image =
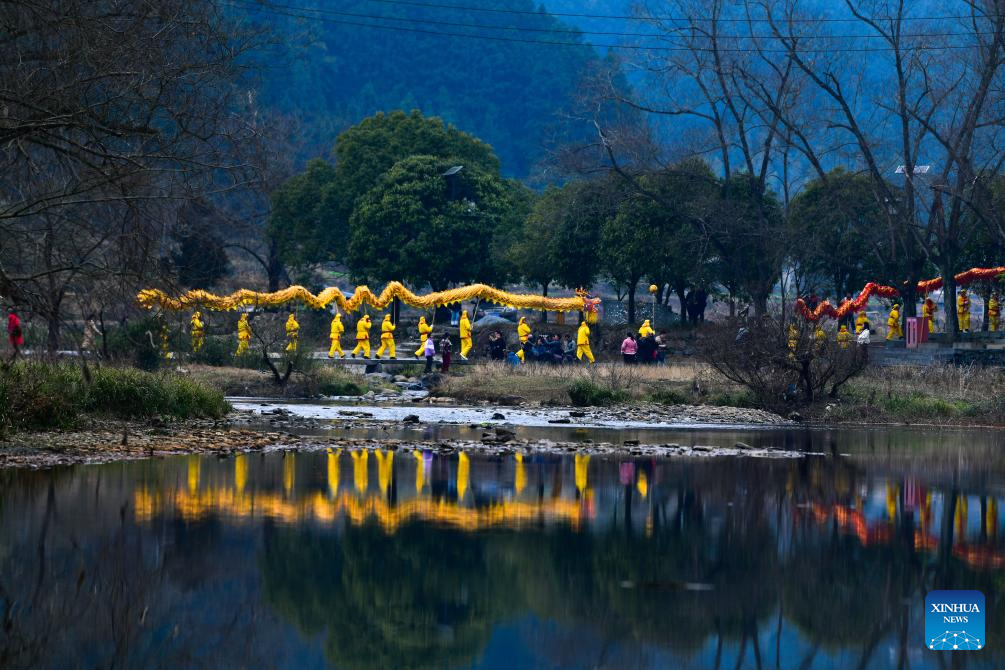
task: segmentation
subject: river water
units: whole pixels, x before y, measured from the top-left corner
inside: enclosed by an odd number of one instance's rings
[[[36,471],[0,471],[0,666],[43,668],[101,667],[452,668],[994,668],[1005,666],[1005,534],[1000,506],[1005,490],[1001,436],[990,431],[742,431],[677,431],[676,439],[730,447],[738,437],[826,454],[793,459],[735,457],[654,459],[604,458],[573,453],[483,456],[476,452],[309,450],[241,454],[235,457],[193,456]],[[923,600],[928,590],[980,589],[987,600],[987,647],[978,652],[933,652],[925,648]]]

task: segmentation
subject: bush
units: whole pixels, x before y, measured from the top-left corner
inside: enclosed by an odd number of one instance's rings
[[[0,430],[9,431],[71,428],[86,414],[131,419],[165,415],[179,418],[222,417],[230,409],[220,392],[192,380],[169,374],[156,374],[132,368],[103,367],[92,371],[92,383],[85,382],[81,368],[74,364],[53,364],[21,361],[0,372]]]
[[[349,373],[329,367],[321,367],[312,372],[311,378],[316,381],[318,393],[328,396],[356,396],[364,394],[364,387]]]
[[[692,400],[685,392],[671,388],[659,388],[650,393],[647,399],[652,402],[661,404],[672,405],[680,405],[693,404]]]
[[[107,332],[108,353],[112,359],[131,362],[139,368],[145,370],[156,370],[162,362],[162,355],[159,346],[160,323],[153,316],[148,316],[129,323],[122,327],[108,327]]]
[[[568,386],[567,391],[573,405],[578,407],[593,406],[603,406],[625,401],[629,399],[629,394],[623,390],[602,387],[587,379],[581,379],[573,382]]]
[[[218,367],[235,365],[236,359],[234,353],[237,347],[236,336],[229,337],[223,336],[207,336],[199,352],[191,354],[192,362]],[[245,356],[241,358],[248,358],[251,356]]]
[[[815,337],[816,325],[801,319],[789,324],[765,317],[746,321],[730,321],[709,326],[699,348],[701,357],[726,379],[749,390],[761,407],[779,411],[815,401],[825,395],[835,397],[842,386],[862,372],[868,362],[868,348],[852,343],[846,347],[839,346],[833,332],[820,340]]]

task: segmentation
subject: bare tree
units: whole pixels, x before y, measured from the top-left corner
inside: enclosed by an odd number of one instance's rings
[[[0,196],[0,295],[28,305],[47,322],[50,351],[58,346],[61,314],[67,297],[111,276],[145,279],[159,268],[174,207],[187,199],[223,193],[249,183],[253,170],[240,151],[257,129],[244,119],[240,84],[251,60],[247,54],[262,41],[262,34],[238,24],[215,2],[113,0],[13,0],[0,3],[0,37],[6,57],[0,65],[0,160],[3,166]]]
[[[958,272],[963,249],[979,224],[992,226],[998,236],[1005,233],[1001,222],[995,219],[985,177],[999,173],[1002,166],[1002,60],[1005,55],[1005,4],[1000,0],[963,0],[939,7],[947,13],[961,16],[934,24],[912,21],[911,4],[898,0],[844,1],[844,10],[856,21],[859,50],[869,55],[854,59],[821,47],[821,40],[830,36],[816,23],[807,20],[800,0],[748,0],[748,10],[769,25],[770,35],[763,41],[784,52],[811,84],[801,104],[819,106],[827,118],[828,133],[814,141],[795,144],[822,179],[827,179],[822,168],[828,156],[849,145],[854,149],[854,166],[871,177],[876,198],[888,215],[886,261],[904,282],[906,314],[916,313],[915,285],[923,276],[927,262],[939,267],[944,278],[948,331],[956,332],[954,273]],[[783,115],[791,128],[799,128],[798,118]],[[894,173],[903,174],[902,185],[894,186]]]
[[[750,34],[734,21],[744,15],[724,1],[668,0],[644,3],[636,10],[659,38],[646,40],[647,45],[659,44],[662,50],[641,50],[639,59],[622,61],[619,65],[644,83],[630,88],[615,69],[599,73],[590,89],[598,101],[593,104],[594,122],[606,164],[643,193],[672,209],[675,205],[643,187],[638,178],[639,170],[673,171],[673,166],[688,165],[686,159],[700,157],[717,171],[724,205],[703,216],[704,235],[712,254],[724,267],[750,268],[744,283],[758,314],[766,313],[768,298],[780,275],[782,263],[779,226],[770,194],[774,182],[782,181],[782,192],[788,194],[787,171],[778,167],[784,163],[790,137],[781,117],[796,99],[796,72],[790,58],[770,59],[761,57]],[[607,111],[613,104],[636,112],[633,125],[612,126]],[[744,226],[735,226],[737,198],[748,204]],[[762,97],[770,98],[777,112],[760,104]],[[760,263],[749,263],[752,257],[760,258]]]

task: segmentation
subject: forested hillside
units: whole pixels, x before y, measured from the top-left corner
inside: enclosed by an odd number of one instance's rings
[[[241,3],[243,9],[274,31],[278,44],[268,58],[260,87],[260,103],[301,118],[307,141],[318,150],[342,129],[378,111],[419,109],[427,116],[439,116],[495,146],[506,175],[523,177],[542,156],[542,148],[559,123],[558,111],[568,108],[581,78],[596,53],[589,47],[560,47],[532,44],[518,40],[578,42],[579,32],[551,16],[528,0],[488,0],[477,5],[529,13],[493,13],[352,0],[334,5],[294,0],[264,7]],[[472,25],[493,26],[490,30],[476,28]]]

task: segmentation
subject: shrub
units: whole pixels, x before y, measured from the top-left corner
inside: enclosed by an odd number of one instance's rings
[[[573,405],[578,407],[591,406],[600,406],[609,405],[628,400],[629,396],[627,392],[619,389],[605,388],[587,379],[580,379],[571,383],[566,389]]]
[[[82,415],[89,414],[130,419],[165,415],[182,418],[223,416],[229,409],[221,393],[195,381],[171,374],[156,374],[132,368],[105,367],[93,370],[91,383],[85,382],[81,368],[74,364],[55,364],[21,361],[0,372],[0,430],[8,431],[69,428],[74,426]]]
[[[709,327],[699,349],[701,357],[726,379],[749,390],[760,406],[776,410],[783,410],[794,405],[813,402],[826,394],[835,397],[840,387],[859,374],[868,364],[868,348],[852,343],[846,347],[840,347],[833,332],[820,341],[815,338],[816,325],[801,319],[789,324],[768,317],[746,321],[731,321]]]
[[[131,362],[139,368],[145,370],[156,370],[162,361],[162,356],[159,346],[160,323],[153,316],[147,316],[120,327],[107,327],[108,354],[112,359]]]
[[[649,401],[661,404],[674,405],[693,404],[689,396],[682,391],[671,388],[660,388],[651,392],[648,396]]]
[[[318,367],[311,375],[316,382],[318,393],[328,396],[352,396],[361,395],[365,392],[363,386],[349,373],[329,367]]]
[[[231,337],[219,336],[207,336],[200,351],[191,355],[192,362],[213,366],[229,366],[235,364],[236,336]]]

